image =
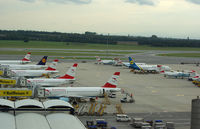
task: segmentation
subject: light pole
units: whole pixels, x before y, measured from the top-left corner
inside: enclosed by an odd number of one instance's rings
[[[107,39],[107,53],[106,51],[107,54],[107,58],[108,56],[108,42],[109,34],[108,32]]]

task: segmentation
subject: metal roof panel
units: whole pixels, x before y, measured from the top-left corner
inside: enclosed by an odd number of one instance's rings
[[[44,102],[43,102],[45,109],[47,109],[53,107],[60,106],[73,108],[73,106],[69,103],[62,100],[48,100]]]
[[[15,102],[15,108],[19,108],[25,106],[35,106],[40,108],[44,108],[43,104],[37,100],[31,99],[26,99],[22,100],[19,100]]]
[[[16,117],[16,123],[17,129],[50,129],[50,128],[46,119],[45,116],[35,113],[21,113],[23,114],[18,114]]]
[[[14,105],[14,102],[9,100],[4,99],[0,99],[0,106],[7,106],[12,108],[16,107]]]
[[[49,124],[50,125],[52,129],[64,129],[68,128],[73,129],[86,129],[85,127],[78,118],[74,116],[69,114],[59,113],[53,113],[55,114],[50,114],[46,116],[47,120],[48,120]]]
[[[15,120],[14,116],[8,113],[6,113],[0,112],[0,128],[3,129],[16,129],[15,126]]]

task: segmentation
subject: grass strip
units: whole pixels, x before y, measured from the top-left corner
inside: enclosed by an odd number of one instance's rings
[[[115,57],[120,56],[122,55],[112,55],[108,53],[109,54],[102,54],[88,53],[66,53],[52,52],[32,52],[32,55],[40,55],[55,56],[109,56],[107,55],[112,56],[117,56]],[[26,51],[0,51],[0,55],[23,55],[27,53]]]
[[[92,49],[105,50],[107,49],[107,45],[105,44],[80,43],[62,42],[58,42],[40,41],[31,41],[24,43],[26,42],[15,40],[0,40],[1,49],[2,48],[54,48],[71,49]],[[108,49],[113,50],[167,50],[174,51],[178,50],[185,51],[200,51],[200,48],[182,47],[153,47],[146,45],[112,45],[108,44]]]

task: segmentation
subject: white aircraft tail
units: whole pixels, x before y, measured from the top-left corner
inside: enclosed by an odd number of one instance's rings
[[[119,78],[120,72],[115,72],[110,79],[106,82],[104,86],[101,87],[106,88],[116,88],[118,84],[117,81],[118,76]]]
[[[47,70],[52,71],[56,71],[56,67],[59,60],[57,59],[55,59],[49,67],[44,70]]]
[[[188,73],[190,73],[190,77],[194,77],[198,74],[195,73],[197,72],[193,70]]]
[[[75,77],[75,75],[76,69],[78,65],[76,62],[66,73],[64,76],[59,77],[59,79],[74,79]]]
[[[96,63],[98,64],[103,63],[100,61],[102,61],[99,56],[96,56]]]
[[[115,66],[119,65],[123,65],[122,60],[119,58],[114,58],[114,65],[117,65]]]
[[[29,54],[28,52],[22,60],[23,61],[30,61],[30,59],[31,53],[29,51]]]

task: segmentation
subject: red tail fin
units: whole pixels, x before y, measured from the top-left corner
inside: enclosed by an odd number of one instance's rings
[[[160,71],[160,73],[165,73],[164,69],[163,71]]]
[[[23,61],[30,61],[30,57],[31,53],[29,51],[29,54],[28,52],[22,60]]]
[[[58,61],[60,60],[56,59],[52,62],[60,62]]]
[[[56,69],[49,66],[49,67],[44,70],[55,71],[56,71]]]
[[[112,77],[108,80],[104,86],[101,87],[105,88],[116,88],[117,86],[117,78],[119,77],[120,73],[121,72],[115,72],[113,76],[112,74]]]
[[[76,63],[74,64],[73,65],[67,72],[64,76],[59,77],[59,79],[74,79],[75,77],[76,67],[77,69],[78,64]]]
[[[157,67],[162,67],[162,65],[157,65]]]
[[[55,59],[50,66],[46,69],[44,70],[55,71],[56,71],[56,66],[59,61],[58,59]]]
[[[79,65],[76,63],[72,65],[74,66],[72,67],[77,67]]]

